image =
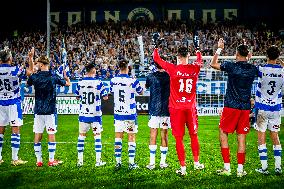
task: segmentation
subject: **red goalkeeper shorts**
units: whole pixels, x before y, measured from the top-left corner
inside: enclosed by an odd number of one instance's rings
[[[190,135],[191,134],[197,134],[198,126],[198,119],[197,112],[196,108],[188,109],[179,109],[169,108],[170,114],[170,118],[172,130],[172,134],[175,136],[184,136],[185,132],[185,126],[187,126]]]
[[[219,126],[224,132],[229,133],[234,133],[235,130],[237,133],[238,134],[246,134],[249,132],[250,128],[250,123],[249,118],[250,110],[243,110],[226,107],[224,107],[223,110]]]

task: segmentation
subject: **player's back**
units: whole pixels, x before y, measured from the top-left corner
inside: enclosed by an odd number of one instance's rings
[[[196,85],[201,66],[203,65],[202,56],[200,51],[196,52],[197,59],[191,64],[183,64],[175,65],[165,61],[159,56],[158,49],[156,48],[153,53],[153,57],[154,61],[158,64],[169,74],[170,78],[170,90],[169,107],[176,109],[189,109],[196,108]]]
[[[66,82],[56,75],[54,75],[49,71],[41,71],[39,72],[31,75],[26,83],[31,86],[32,85],[34,86],[35,94],[35,108],[34,110],[35,114],[42,115],[46,115],[55,114],[56,112],[56,94],[57,84],[64,86]]]
[[[169,105],[170,85],[170,79],[169,75],[165,72],[156,71],[156,72],[149,74],[146,79],[146,87],[151,89],[150,90],[149,109],[149,114],[153,116],[169,116],[169,111],[168,107]]]
[[[251,96],[251,90],[253,83],[254,80],[257,75],[258,71],[256,67],[246,61],[239,61],[235,63],[230,61],[226,61],[221,64],[221,69],[222,71],[226,71],[228,74],[228,78],[227,85],[226,94],[224,102],[224,106],[226,107],[244,110],[250,110],[251,106],[250,100]]]
[[[196,64],[189,64],[187,65],[179,65],[175,66],[174,70],[169,73],[170,75],[170,98],[169,107],[177,109],[188,109],[196,106],[196,85],[198,78],[198,77],[200,70],[200,65]]]
[[[92,77],[84,77],[83,79],[78,82],[78,88],[77,95],[79,95],[81,100],[80,105],[79,120],[81,121],[88,122],[85,120],[90,120],[91,123],[94,116],[100,116],[102,115],[101,106],[101,95],[105,95],[107,94],[101,81],[96,79]]]
[[[256,94],[256,103],[255,105],[257,109],[268,111],[280,111],[281,109],[282,99],[282,95],[281,90],[284,84],[284,71],[282,67],[280,65],[266,64],[267,65],[259,66],[259,73],[258,84]]]
[[[12,65],[2,63],[1,65],[0,63],[0,105],[9,105],[14,104],[20,101],[20,85],[19,76],[21,72],[20,68],[17,66],[10,66]]]
[[[142,87],[140,85],[138,80],[130,77],[126,74],[121,74],[111,79],[111,92],[113,92],[114,100],[114,119],[119,120],[135,120],[136,118],[136,108],[135,93],[142,93],[143,91]]]

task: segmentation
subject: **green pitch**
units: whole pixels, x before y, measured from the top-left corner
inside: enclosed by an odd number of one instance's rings
[[[33,120],[33,116],[25,116],[24,121],[24,125],[21,131],[21,146],[19,154],[20,158],[29,162],[25,165],[15,167],[10,164],[11,159],[10,136],[11,131],[9,127],[5,134],[2,154],[4,162],[0,167],[0,188],[101,188],[200,188],[283,188],[284,184],[284,175],[280,176],[274,176],[274,160],[271,141],[268,139],[268,152],[269,170],[272,174],[266,177],[257,173],[253,170],[260,166],[257,147],[257,134],[253,129],[249,134],[247,138],[247,152],[245,169],[248,173],[247,177],[239,178],[236,177],[236,170],[237,166],[236,159],[236,135],[230,135],[232,169],[233,173],[230,177],[215,175],[216,170],[223,166],[218,139],[218,127],[219,117],[199,117],[200,161],[205,164],[205,169],[201,171],[194,171],[192,156],[189,143],[190,142],[188,134],[185,137],[185,143],[187,156],[188,174],[184,179],[175,174],[175,171],[179,166],[175,150],[174,140],[170,131],[169,136],[169,152],[167,158],[167,162],[170,167],[164,170],[157,168],[154,170],[150,171],[145,168],[149,161],[149,152],[148,148],[149,134],[149,129],[147,125],[148,116],[138,116],[139,131],[137,137],[136,161],[140,168],[132,171],[128,171],[127,136],[123,141],[123,168],[117,172],[114,171],[115,160],[114,155],[114,137],[113,116],[103,116],[103,124],[104,130],[102,136],[103,147],[102,160],[107,162],[106,166],[102,167],[95,167],[95,157],[93,137],[91,131],[88,135],[86,140],[84,156],[84,165],[81,169],[76,167],[77,159],[77,151],[76,146],[78,134],[78,125],[77,116],[69,115],[60,115],[58,121],[57,143],[56,158],[64,161],[64,164],[57,167],[48,167],[47,135],[45,133],[42,145],[44,166],[40,168],[35,167],[36,160],[33,148],[33,134],[32,130]],[[160,152],[157,149],[156,162],[156,167],[159,167]],[[283,127],[280,136],[283,147],[284,145],[284,131]]]

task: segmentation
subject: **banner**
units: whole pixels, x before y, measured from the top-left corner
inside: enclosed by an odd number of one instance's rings
[[[224,20],[232,20],[239,17],[240,3],[236,2],[224,3],[218,4],[214,3],[162,3],[154,2],[150,4],[136,3],[125,4],[121,3],[110,6],[110,4],[96,4],[84,5],[81,3],[74,7],[70,5],[66,6],[57,6],[55,1],[55,3],[51,12],[51,24],[53,27],[57,27],[59,23],[63,24],[74,25],[74,24],[83,23],[87,24],[90,23],[106,21],[111,21],[116,22],[129,20],[133,21],[138,20],[154,21],[152,20],[186,20],[190,19],[195,20],[201,20],[205,23],[208,22],[212,22]]]
[[[80,101],[75,98],[77,97],[72,97],[68,96],[70,97],[57,97],[57,113],[60,114],[79,114],[79,107]],[[136,96],[136,103],[137,113],[141,115],[147,115],[148,113],[148,105],[149,97],[147,96]],[[197,107],[198,113],[198,115],[203,116],[207,116],[220,115],[220,113],[222,109],[222,107]],[[35,102],[34,97],[25,97],[23,103],[23,114],[33,114],[34,104]],[[110,96],[108,100],[102,100],[102,109],[103,115],[113,115],[113,96]],[[284,115],[284,111],[282,111],[282,116]]]
[[[197,94],[220,95],[221,95],[225,94],[227,86],[227,81],[199,81],[198,80],[196,90],[197,88]],[[71,82],[71,86],[69,87],[62,87],[58,86],[57,91],[58,94],[75,94],[77,84],[76,80],[75,82]],[[25,87],[25,83],[23,83],[22,82],[21,87],[22,94],[29,95],[34,94],[34,91],[33,87]],[[110,81],[109,80],[107,81],[102,81],[108,92],[109,92],[110,85]],[[146,83],[145,79],[139,79],[139,81],[141,85],[141,87],[145,89],[145,85]],[[145,90],[143,96],[148,96],[150,95],[149,90]],[[255,86],[257,85],[254,85],[252,91],[253,94],[255,94]]]
[[[57,102],[57,113],[60,114],[79,114],[79,105],[80,101],[75,98],[77,97],[57,97],[56,104]],[[23,103],[23,114],[34,114],[34,110],[35,98],[33,97],[25,97]]]
[[[57,113],[60,114],[79,114],[79,107],[80,101],[75,98],[77,97],[57,97]],[[148,105],[149,97],[143,96],[137,96],[136,99],[136,103],[137,113],[147,115],[148,113]],[[23,114],[33,114],[34,105],[35,101],[34,97],[25,97],[23,103]],[[113,115],[113,96],[110,96],[108,100],[106,101],[102,100],[102,109],[103,115]],[[199,108],[198,109],[198,114],[201,115],[218,115],[221,108],[215,108],[201,107]]]
[[[57,97],[56,104],[57,102],[57,113],[60,114],[79,114],[79,108],[80,100],[77,100],[75,96],[71,97],[67,97]],[[137,113],[140,114],[148,114],[148,99],[150,98],[143,96],[138,96],[137,98],[136,96],[136,101]],[[25,97],[23,103],[23,114],[34,114],[34,110],[35,98],[33,97]],[[110,96],[108,100],[107,101],[103,100],[102,101],[102,110],[104,115],[113,115],[113,96]]]

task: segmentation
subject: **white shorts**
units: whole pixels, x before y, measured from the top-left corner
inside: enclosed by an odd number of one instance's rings
[[[281,119],[280,111],[276,111],[272,112],[269,111],[259,110],[257,116],[256,123],[256,130],[260,131],[261,132],[265,132],[267,129],[274,132],[278,132],[280,131]]]
[[[39,115],[35,114],[34,121],[33,132],[36,133],[43,133],[45,128],[46,128],[47,134],[55,134],[57,131],[57,116],[55,114],[47,115]]]
[[[20,102],[15,104],[6,106],[0,106],[0,126],[6,126],[10,124],[10,126],[22,126],[23,124],[23,120],[21,104]]]
[[[138,126],[135,120],[114,120],[115,132],[120,132],[133,133],[137,133],[138,131]]]
[[[79,122],[79,133],[87,133],[91,127],[92,129],[94,134],[100,134],[103,130],[102,125],[98,122],[93,122],[89,123],[83,122]]]
[[[150,121],[149,119],[148,126],[151,128],[158,128],[167,129],[171,128],[170,119],[170,117],[162,116],[150,116]]]

